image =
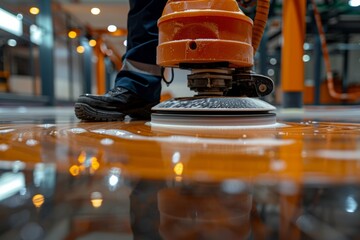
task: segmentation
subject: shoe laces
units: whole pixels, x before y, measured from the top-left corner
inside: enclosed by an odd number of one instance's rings
[[[114,87],[114,88],[109,90],[108,93],[109,95],[114,96],[127,92],[125,91],[127,90],[121,87]]]

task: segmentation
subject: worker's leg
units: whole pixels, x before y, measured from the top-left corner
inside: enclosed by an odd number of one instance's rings
[[[140,118],[149,118],[151,107],[158,103],[160,98],[161,84],[161,74],[160,67],[156,65],[156,47],[158,43],[158,33],[157,22],[167,1],[165,0],[130,0],[130,10],[128,16],[128,33],[127,50],[124,57],[123,66],[116,78],[114,89],[102,96],[87,94],[80,96],[75,106],[75,112],[77,117],[83,120],[104,121],[109,121],[122,120],[126,114]]]
[[[167,0],[150,0],[145,1],[141,0],[132,0],[130,3],[130,10],[128,20],[128,29],[127,50],[123,64],[123,70],[119,72],[116,81],[115,86],[120,86],[130,90],[140,95],[150,102],[155,101],[159,101],[161,88],[161,74],[160,67],[156,65],[156,47],[158,44],[158,34],[157,21],[161,14]]]

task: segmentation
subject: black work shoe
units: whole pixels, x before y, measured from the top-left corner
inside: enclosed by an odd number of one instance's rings
[[[128,90],[120,87],[116,87],[104,95],[99,95],[85,94],[80,96],[75,104],[75,114],[79,119],[87,121],[121,121],[128,115],[133,118],[142,119],[150,119],[151,113],[151,108],[157,104],[158,102],[149,103],[139,97]]]

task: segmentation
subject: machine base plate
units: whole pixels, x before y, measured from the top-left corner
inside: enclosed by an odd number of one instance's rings
[[[259,99],[242,97],[195,97],[191,98],[178,98],[163,102],[152,108],[151,124],[159,125],[188,126],[246,126],[271,125],[276,123],[276,114],[271,112],[275,110],[275,107]]]

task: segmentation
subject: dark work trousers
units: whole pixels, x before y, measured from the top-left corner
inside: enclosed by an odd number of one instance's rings
[[[138,95],[148,102],[152,102],[159,101],[161,90],[161,68],[156,65],[156,48],[158,44],[158,32],[157,21],[161,16],[163,10],[167,0],[130,0],[130,10],[128,14],[128,26],[127,49],[123,59],[123,66],[117,75],[115,82],[115,86],[123,87]]]

